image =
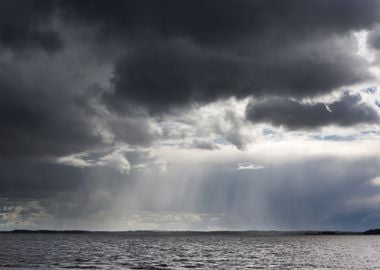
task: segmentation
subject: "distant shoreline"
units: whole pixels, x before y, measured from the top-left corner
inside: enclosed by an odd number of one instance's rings
[[[156,235],[163,236],[165,235],[170,236],[186,236],[209,235],[220,235],[263,236],[300,235],[368,235],[380,235],[380,229],[371,229],[363,232],[349,231],[277,231],[273,230],[267,231],[258,231],[254,230],[242,231],[164,231],[144,230],[122,231],[100,231],[78,230],[48,230],[42,229],[38,230],[18,229],[14,229],[16,230],[0,231],[0,234],[101,234],[119,234],[135,236],[142,235],[147,236],[151,235],[152,236]]]

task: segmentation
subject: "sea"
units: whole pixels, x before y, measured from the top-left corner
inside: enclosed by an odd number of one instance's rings
[[[136,233],[0,233],[0,269],[380,269],[380,236],[368,235],[258,235],[244,234],[160,233],[152,234]]]

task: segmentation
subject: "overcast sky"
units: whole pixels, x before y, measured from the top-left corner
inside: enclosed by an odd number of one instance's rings
[[[380,88],[380,0],[210,0],[204,1],[184,0],[94,1],[62,0],[1,0],[0,9],[0,230],[24,228],[110,230],[158,229],[163,230],[234,230],[238,229],[319,230],[364,230],[380,226]]]

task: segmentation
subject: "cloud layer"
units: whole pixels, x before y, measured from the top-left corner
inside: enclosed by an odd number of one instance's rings
[[[376,224],[379,205],[377,186],[379,160],[379,73],[378,65],[380,0],[324,0],[308,2],[300,0],[237,0],[211,1],[143,0],[139,1],[3,0],[0,6],[0,229],[22,227],[118,229],[139,228],[201,229],[308,228],[363,228]]]

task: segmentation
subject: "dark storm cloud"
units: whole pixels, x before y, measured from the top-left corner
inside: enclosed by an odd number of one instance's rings
[[[247,104],[246,117],[254,123],[265,122],[275,125],[282,125],[290,129],[310,129],[328,125],[349,126],[362,123],[378,123],[380,118],[376,110],[362,102],[360,95],[351,95],[345,94],[340,100],[327,104],[321,103],[311,104],[307,104],[292,100],[283,98],[269,98],[259,102]]]
[[[367,63],[355,54],[356,42],[350,35],[351,31],[372,27],[379,18],[379,1],[317,1],[310,3],[302,1],[228,1],[7,1],[0,2],[0,45],[17,52],[33,48],[53,52],[62,47],[62,38],[74,38],[66,28],[71,24],[82,31],[90,31],[99,39],[95,43],[93,39],[82,39],[75,42],[101,44],[104,51],[109,50],[113,44],[118,44],[121,57],[114,63],[114,59],[108,59],[114,66],[112,82],[112,92],[106,92],[97,102],[105,102],[109,109],[133,115],[141,106],[151,113],[163,112],[173,108],[182,108],[194,103],[203,104],[232,96],[241,98],[252,95],[275,95],[301,97],[327,93],[333,89],[368,79]],[[91,112],[86,111],[86,106],[77,101],[78,97],[65,87],[58,87],[34,82],[25,82],[18,72],[19,67],[10,67],[2,64],[0,79],[1,107],[0,156],[29,155],[63,155],[81,151],[100,143],[100,138],[95,132]],[[117,140],[135,144],[149,144],[155,135],[145,131],[150,127],[138,119],[128,120],[110,117],[104,121]],[[91,92],[85,92],[81,98],[85,102],[90,99]],[[100,49],[93,51],[89,49],[88,53],[99,57]],[[53,21],[57,22],[57,31],[53,26]],[[233,135],[230,140],[237,141]]]
[[[0,2],[0,46],[15,51],[22,51],[32,49],[41,49],[51,53],[55,52],[63,46],[63,42],[60,37],[57,31],[52,28],[52,19],[55,8],[55,1],[43,0],[32,0],[28,1],[16,0],[4,0]]]
[[[23,199],[43,198],[56,196],[59,192],[71,192],[79,187],[83,184],[83,173],[80,169],[73,167],[60,165],[42,161],[26,159],[0,159],[0,197],[5,197]]]
[[[114,92],[105,96],[108,105],[121,111],[126,107],[141,105],[153,113],[165,111],[173,107],[181,107],[193,103],[205,103],[232,96],[239,97],[272,94],[297,97],[310,96],[327,93],[333,89],[368,79],[367,63],[355,54],[356,42],[350,35],[351,31],[372,27],[379,19],[380,1],[318,1],[308,2],[295,0],[291,1],[228,1],[113,1],[109,2],[99,1],[60,1],[60,15],[65,21],[80,25],[92,26],[102,44],[118,43],[127,50],[127,54],[116,62],[113,81]]]
[[[352,52],[354,48],[353,40],[348,38],[341,40],[302,42],[295,44],[296,48],[288,47],[283,48],[279,51],[269,51],[255,50],[253,56],[239,56],[231,52],[215,51],[199,47],[186,40],[167,42],[152,43],[153,47],[142,45],[138,48],[132,49],[130,53],[116,63],[113,80],[114,92],[106,95],[105,99],[112,108],[122,109],[126,102],[130,106],[143,105],[152,113],[166,111],[172,107],[179,107],[188,105],[192,103],[206,103],[233,96],[238,98],[242,98],[253,94],[258,95],[272,94],[299,97],[316,95],[326,93],[337,87],[362,81],[370,77],[366,72],[366,63]]]
[[[95,133],[91,124],[91,118],[87,117],[82,108],[77,103],[76,97],[67,89],[68,85],[52,84],[47,81],[37,83],[27,79],[22,72],[19,72],[17,65],[6,63],[0,63],[0,157],[33,156],[53,156],[66,154],[83,150],[97,145],[102,142],[99,135]]]
[[[121,59],[116,64],[114,75],[112,81],[115,88],[115,92],[106,96],[107,103],[116,106],[123,106],[126,100],[147,106],[153,112],[161,111],[173,106],[183,106],[187,105],[192,101],[212,101],[223,96],[228,97],[230,89],[243,88],[244,86],[245,69],[241,67],[239,60],[231,57],[220,55],[216,55],[212,52],[208,53],[184,41],[180,41],[169,44],[159,43],[152,47],[143,45],[141,48],[137,48],[128,56]]]
[[[257,41],[257,37],[274,36],[280,33],[280,38],[290,38],[320,33],[336,33],[365,28],[372,25],[379,17],[379,2],[375,0],[356,1],[352,0],[329,0],[306,2],[299,0],[284,1],[272,0],[253,0],[195,1],[187,0],[183,1],[167,0],[157,2],[153,0],[131,1],[124,1],[120,0],[110,1],[97,0],[93,1],[84,1],[64,0],[59,2],[62,17],[74,23],[96,24],[102,37],[111,39],[130,38],[136,35],[158,35],[163,38],[182,37],[188,37],[199,43],[212,46],[225,46],[231,43],[240,43],[245,40],[250,39]]]

